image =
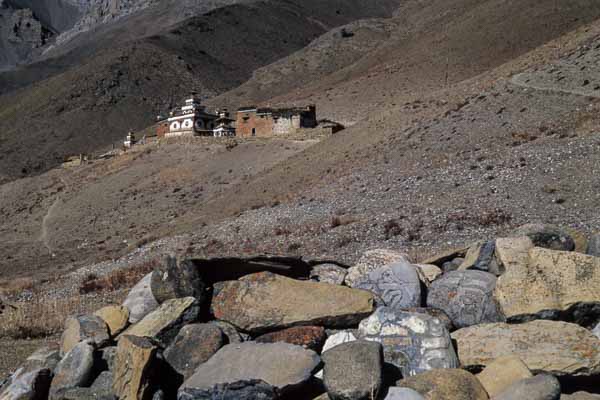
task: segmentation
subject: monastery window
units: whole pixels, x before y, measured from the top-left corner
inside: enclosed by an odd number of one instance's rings
[[[170,130],[176,130],[180,129],[180,123],[176,121],[172,123],[170,127]]]
[[[191,119],[187,119],[183,121],[182,127],[188,129],[192,127],[193,125],[193,121]]]
[[[252,128],[252,136],[256,136],[256,128]]]

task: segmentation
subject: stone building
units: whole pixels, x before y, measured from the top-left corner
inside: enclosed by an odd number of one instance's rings
[[[291,108],[279,109],[248,107],[239,109],[237,113],[236,122],[236,135],[242,137],[264,137],[283,136],[297,133],[298,130],[305,128],[313,128],[317,126],[316,109],[315,105],[311,105],[303,108]]]
[[[185,100],[185,105],[171,112],[168,121],[169,130],[164,135],[164,137],[193,136],[213,136],[213,131],[216,125],[217,115],[207,112],[205,106],[201,105],[199,100],[194,94],[191,97]]]

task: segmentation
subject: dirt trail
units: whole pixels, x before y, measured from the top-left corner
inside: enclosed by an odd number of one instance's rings
[[[520,87],[527,88],[535,90],[552,92],[568,94],[580,96],[596,98],[600,98],[600,95],[589,90],[568,89],[560,88],[553,86],[544,86],[531,84],[526,82],[528,74],[522,73],[523,74],[518,74],[512,77],[510,81],[513,84]]]
[[[53,255],[53,251],[50,245],[50,242],[48,236],[48,222],[52,217],[56,209],[62,200],[60,194],[62,192],[68,187],[67,182],[61,176],[60,180],[63,186],[61,190],[58,191],[55,199],[52,205],[48,209],[42,220],[41,228],[40,233],[39,239],[47,249],[50,255]]]

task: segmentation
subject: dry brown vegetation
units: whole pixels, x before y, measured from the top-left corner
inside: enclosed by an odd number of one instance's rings
[[[127,269],[120,270],[116,270],[106,275],[99,277],[94,274],[89,274],[85,277],[80,286],[79,289],[80,294],[86,294],[96,292],[110,292],[132,287],[144,276],[150,272],[159,265],[159,260],[152,260]]]

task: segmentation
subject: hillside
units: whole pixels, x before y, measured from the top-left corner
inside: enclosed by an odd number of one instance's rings
[[[123,44],[104,49],[48,79],[0,97],[0,141],[3,153],[0,162],[0,181],[38,173],[57,165],[65,155],[88,152],[107,146],[123,137],[129,129],[138,129],[148,126],[157,114],[166,112],[188,92],[195,91],[211,96],[235,87],[250,77],[252,71],[299,49],[330,28],[364,16],[384,16],[392,13],[394,0],[383,0],[368,4],[358,1],[326,2],[316,1],[306,2],[263,2],[219,8],[201,16],[191,18],[158,34],[131,42],[120,40]],[[78,59],[72,54],[67,54],[65,60],[70,63]],[[10,79],[17,79],[19,74],[13,73]],[[135,18],[131,16],[130,23],[135,24]],[[21,118],[25,112],[31,117]],[[60,58],[49,63],[60,63]],[[115,32],[102,40],[108,40]],[[33,71],[21,72],[26,75]]]

